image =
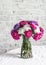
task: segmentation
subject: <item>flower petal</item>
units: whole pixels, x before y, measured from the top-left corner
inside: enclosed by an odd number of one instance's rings
[[[14,26],[14,30],[18,30],[20,28],[20,24],[19,23]]]
[[[30,30],[26,31],[25,30],[25,35],[28,39],[29,38],[32,36],[32,31]]]
[[[20,39],[20,36],[17,31],[13,30],[12,29],[11,34],[13,38],[13,39],[17,40]]]
[[[21,21],[20,24],[21,28],[22,27],[27,24],[29,23],[26,21]]]
[[[37,41],[37,40],[41,39],[43,35],[41,34],[43,33],[36,33],[35,35],[34,33],[33,39]]]

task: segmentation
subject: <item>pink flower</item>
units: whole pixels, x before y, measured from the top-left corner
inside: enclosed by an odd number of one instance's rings
[[[41,39],[43,35],[41,34],[43,33],[36,33],[35,35],[34,33],[33,39],[37,41],[37,40]]]
[[[15,39],[17,40],[20,39],[20,36],[17,31],[13,30],[12,29],[11,34],[14,40]]]
[[[37,41],[37,40],[41,39],[44,33],[44,30],[41,26],[40,29],[40,33],[35,33],[33,37],[33,39]]]
[[[30,27],[32,27],[34,29],[38,28],[37,27],[35,24],[30,22]]]
[[[32,30],[27,30],[29,31],[25,31],[25,35],[28,39],[29,38],[32,36]]]
[[[20,24],[21,28],[22,27],[27,24],[29,23],[26,21],[21,21]]]
[[[40,29],[40,30],[42,34],[44,34],[44,30],[41,26]]]
[[[39,26],[37,21],[32,21],[34,20],[30,21],[29,22],[29,23],[33,23],[38,26]]]

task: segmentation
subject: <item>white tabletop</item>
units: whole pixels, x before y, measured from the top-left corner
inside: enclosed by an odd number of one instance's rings
[[[14,49],[10,51],[9,51],[5,54],[0,55],[0,65],[46,65],[46,46],[32,46],[32,49],[33,57],[28,59],[24,59],[20,58],[20,48]]]

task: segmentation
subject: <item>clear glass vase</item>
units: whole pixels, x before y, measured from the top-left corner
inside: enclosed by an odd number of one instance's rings
[[[31,44],[28,38],[26,38],[23,34],[23,43],[21,49],[21,58],[32,58],[32,51]]]

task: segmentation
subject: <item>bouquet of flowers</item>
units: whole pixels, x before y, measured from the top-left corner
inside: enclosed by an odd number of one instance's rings
[[[42,38],[42,37],[44,33],[44,29],[43,28],[39,26],[38,22],[34,21],[20,21],[20,23],[18,23],[15,25],[14,26],[13,31],[12,29],[11,34],[13,38],[13,39],[17,40],[21,39],[20,38],[22,34],[23,39],[23,43],[21,49],[21,57],[24,58],[28,58],[32,57],[32,51],[31,44],[29,40],[30,37],[31,39],[31,37],[36,41]]]

